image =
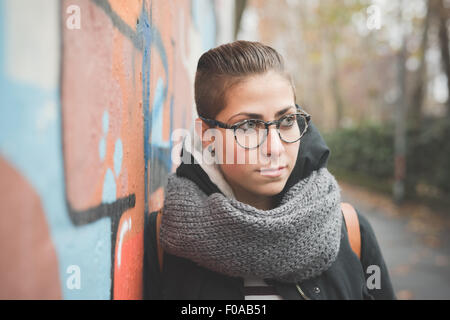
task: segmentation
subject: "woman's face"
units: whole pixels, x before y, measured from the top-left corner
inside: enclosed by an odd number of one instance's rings
[[[222,131],[223,143],[218,140],[215,141],[216,154],[222,155],[219,164],[221,171],[238,199],[244,201],[251,198],[255,199],[274,196],[282,191],[296,163],[300,142],[288,143],[281,140],[276,130],[276,125],[271,125],[265,140],[257,149],[246,149],[239,145],[234,138],[233,130],[225,129],[219,129]],[[278,73],[270,71],[262,75],[253,76],[231,88],[227,93],[227,105],[214,119],[231,125],[246,119],[260,119],[266,121],[278,120],[284,115],[296,112],[293,90],[289,82]]]

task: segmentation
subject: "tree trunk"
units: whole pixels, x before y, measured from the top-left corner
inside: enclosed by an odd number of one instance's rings
[[[447,26],[446,22],[449,15],[448,9],[444,8],[444,0],[440,0],[438,6],[439,12],[438,10],[439,16],[439,40],[441,52],[442,65],[444,73],[446,74],[447,80],[447,87],[449,96],[446,103],[447,107],[447,115],[450,119],[450,62],[449,43],[449,39]]]
[[[340,87],[339,71],[337,58],[336,55],[336,50],[333,45],[330,51],[331,65],[332,72],[331,79],[331,86],[333,97],[335,102],[336,110],[336,128],[340,128],[342,123],[344,105]]]
[[[403,22],[403,11],[405,3],[405,0],[401,0],[399,8],[399,23],[401,27],[402,46],[397,54],[398,68],[398,86],[400,92],[395,110],[394,150],[395,155],[394,164],[395,171],[394,178],[393,195],[396,203],[399,204],[403,202],[405,195],[406,163],[406,127],[405,122],[406,118],[405,116],[406,102],[405,98],[406,86],[406,70],[405,66],[406,58],[406,37]]]
[[[427,13],[424,22],[423,31],[420,49],[420,65],[418,70],[416,74],[416,79],[412,93],[409,114],[409,121],[410,127],[416,130],[419,130],[421,126],[422,116],[422,108],[425,94],[427,77],[426,65],[426,61],[425,59],[428,42],[428,32],[431,18],[433,10],[427,0]]]

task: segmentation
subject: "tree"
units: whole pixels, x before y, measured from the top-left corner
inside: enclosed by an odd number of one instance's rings
[[[437,6],[438,10],[439,28],[439,41],[441,53],[442,64],[443,70],[447,78],[447,88],[450,96],[450,63],[449,44],[449,39],[447,25],[447,21],[449,17],[449,9],[444,6],[444,0],[438,0]],[[447,100],[447,115],[450,119],[450,97]]]

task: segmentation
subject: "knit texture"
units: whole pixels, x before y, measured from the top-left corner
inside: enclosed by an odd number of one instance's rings
[[[160,239],[164,250],[171,254],[189,259],[208,269],[234,277],[257,277],[277,280],[288,283],[295,283],[317,276],[329,268],[336,258],[339,250],[341,232],[342,216],[340,206],[341,200],[339,187],[335,179],[326,168],[322,168],[295,184],[284,195],[279,206],[270,210],[261,210],[232,198],[225,197],[222,193],[214,193],[208,196],[191,180],[172,174],[168,176],[160,233]]]

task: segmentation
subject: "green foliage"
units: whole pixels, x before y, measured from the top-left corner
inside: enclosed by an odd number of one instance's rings
[[[383,179],[388,179],[392,177],[394,172],[393,162],[394,152],[392,135],[393,131],[391,128],[385,128],[380,126],[370,125],[369,126],[357,127],[342,129],[326,135],[324,137],[331,151],[331,156],[329,162],[330,166],[352,172],[357,172]]]
[[[394,173],[394,131],[391,125],[386,126],[367,124],[359,127],[345,128],[323,135],[331,151],[329,163],[330,168],[336,168],[341,172],[345,171],[354,175],[364,175],[383,184],[393,181]],[[412,197],[420,196],[429,197],[448,197],[450,193],[450,122],[444,118],[443,120],[424,120],[421,130],[408,130],[408,143],[406,159],[407,166],[406,173],[407,178],[406,183],[407,196]]]
[[[409,135],[410,139],[408,156],[407,169],[411,183],[415,186],[420,185],[431,190],[434,189],[434,193],[450,194],[450,122],[447,118],[440,120],[425,120],[421,130],[410,130]]]

